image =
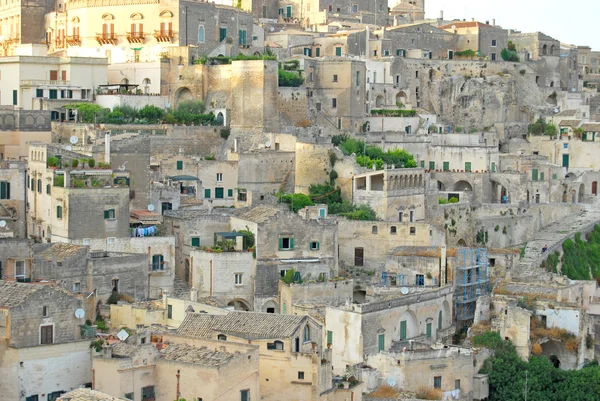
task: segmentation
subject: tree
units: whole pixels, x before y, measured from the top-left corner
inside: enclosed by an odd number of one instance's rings
[[[302,194],[283,194],[285,195],[280,195],[279,200],[280,202],[289,204],[291,210],[295,213],[307,206],[313,206],[314,202],[310,198],[308,195]]]
[[[503,48],[501,52],[501,56],[504,61],[514,62],[518,62],[521,60],[520,59],[517,53],[506,48]]]

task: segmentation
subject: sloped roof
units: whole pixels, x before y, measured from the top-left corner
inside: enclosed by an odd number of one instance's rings
[[[564,117],[567,116],[576,116],[578,111],[576,110],[566,110],[562,111],[555,115],[558,116]]]
[[[79,388],[62,395],[58,398],[58,401],[126,401],[125,399],[121,398],[114,397],[105,393],[94,390],[87,388]]]
[[[579,120],[562,120],[559,124],[559,126],[575,128],[578,127],[581,121]]]
[[[494,28],[494,27],[488,24],[483,23],[476,21],[456,21],[440,27],[440,29],[452,29],[453,25],[456,29],[467,28]]]
[[[137,347],[134,345],[128,344],[124,342],[117,342],[119,343],[115,343],[112,347],[112,353],[113,357],[133,357],[137,351]]]
[[[600,123],[585,123],[581,125],[581,130],[582,128],[584,132],[600,132]]]
[[[167,344],[167,346],[159,351],[164,360],[169,360],[189,363],[201,365],[217,366],[225,364],[233,358],[233,354],[227,352],[211,350],[204,346],[202,347],[197,347],[186,344]]]
[[[263,223],[268,221],[271,217],[275,216],[282,211],[279,209],[267,206],[258,206],[245,213],[240,216],[240,218],[258,223]]]
[[[10,308],[18,306],[34,294],[39,291],[50,286],[57,291],[67,294],[71,294],[69,292],[61,288],[48,283],[49,284],[39,284],[21,283],[10,281],[0,281],[0,307]]]
[[[211,337],[215,332],[222,333],[227,333],[244,338],[248,337],[255,338],[271,339],[282,338],[289,338],[295,333],[301,323],[308,318],[307,316],[246,312],[233,312],[222,316],[215,316],[211,319],[207,319],[205,315],[188,314],[178,330],[178,334],[183,335],[197,336],[207,338]]]
[[[393,12],[423,12],[423,10],[419,7],[413,4],[409,3],[399,3],[390,10]]]
[[[66,243],[53,243],[53,244],[41,252],[36,256],[41,259],[48,261],[54,261],[61,262],[72,257],[80,251],[87,247]]]

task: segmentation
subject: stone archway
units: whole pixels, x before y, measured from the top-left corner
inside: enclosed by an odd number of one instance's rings
[[[240,298],[236,298],[228,302],[227,306],[232,307],[233,307],[235,311],[249,311],[251,310],[249,304],[246,300]]]
[[[382,95],[378,95],[376,98],[376,102],[375,103],[376,107],[382,107],[384,104],[384,97]]]
[[[396,104],[402,103],[400,104],[405,105],[406,105],[407,101],[407,96],[405,92],[404,91],[400,91],[396,96]]]
[[[466,241],[462,238],[457,241],[457,245],[460,247],[466,247],[467,245]]]
[[[472,186],[468,181],[464,180],[460,180],[454,184],[453,190],[456,191],[472,192],[473,191],[473,187]]]
[[[175,106],[177,106],[180,102],[184,101],[191,100],[194,98],[190,89],[186,87],[183,87],[176,90],[175,95]]]
[[[438,180],[437,183],[437,187],[439,191],[443,192],[447,191],[446,190],[445,186],[443,182]]]
[[[401,339],[405,333],[405,337],[404,339],[408,339],[412,338],[417,337],[420,333],[419,321],[415,313],[411,310],[406,310],[408,311],[403,312],[399,319],[398,327],[400,327],[399,339]],[[407,323],[401,323],[405,321]]]
[[[219,112],[216,117],[216,121],[219,126],[223,126],[224,124],[224,116],[222,112]]]
[[[279,306],[276,302],[272,300],[267,300],[262,306],[261,311],[264,313],[279,313]]]

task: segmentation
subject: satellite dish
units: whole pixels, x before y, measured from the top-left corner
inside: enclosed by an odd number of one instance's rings
[[[70,151],[72,150],[72,146],[71,145],[67,145],[66,147],[65,145],[65,150]]]
[[[390,387],[394,387],[396,383],[396,381],[392,378],[388,378],[387,382]]]
[[[6,227],[7,224],[6,221],[2,220],[0,220],[0,228],[2,228]]]
[[[117,338],[122,341],[124,341],[129,337],[129,333],[125,330],[123,329],[117,334]]]
[[[270,148],[271,144],[270,141],[267,141],[265,144],[266,147],[269,148]]]
[[[73,144],[77,144],[78,142],[78,137],[76,136],[72,136],[70,139],[70,143]]]
[[[273,27],[271,27],[269,28],[270,32],[274,32],[275,28]]]
[[[151,212],[155,210],[155,206],[152,204],[150,204],[147,206],[147,210]]]
[[[555,108],[554,111],[554,113],[559,113],[559,109],[557,108]]]
[[[79,308],[75,311],[75,317],[79,319],[82,319],[85,315],[85,311],[83,309]]]
[[[408,294],[409,291],[407,287],[402,287],[401,289],[401,293],[404,295]]]

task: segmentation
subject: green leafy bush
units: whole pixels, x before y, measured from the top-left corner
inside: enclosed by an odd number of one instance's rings
[[[557,127],[551,123],[546,123],[545,119],[540,118],[534,123],[528,125],[528,133],[534,135],[545,135],[552,136],[557,135],[558,131]]]
[[[377,171],[383,169],[384,164],[393,165],[397,168],[413,168],[417,166],[414,156],[410,154],[403,149],[396,149],[385,152],[380,148],[352,138],[349,138],[339,145],[342,152],[346,155],[357,154],[357,163],[361,166],[370,168],[375,163]]]
[[[77,168],[79,165],[79,161],[78,159],[74,159],[71,161],[71,165],[73,168]]]
[[[392,117],[414,117],[418,114],[416,110],[402,110],[404,109],[399,110],[377,109],[372,109],[371,112],[372,115],[378,115]]]
[[[93,158],[89,158],[91,159],[88,159],[88,165],[90,168],[94,168],[96,163],[95,164],[95,160]]]
[[[278,73],[280,78],[278,78],[280,87],[298,87],[302,85],[304,81],[304,79],[296,73],[284,70],[280,68]]]
[[[521,60],[520,59],[517,53],[506,48],[503,48],[501,52],[501,56],[504,61],[514,62],[518,62]]]
[[[471,49],[467,49],[467,50],[455,52],[455,56],[460,57],[474,57],[478,54],[473,50]]]
[[[307,206],[313,206],[314,202],[310,198],[308,195],[302,194],[283,194],[279,196],[279,202],[286,203],[290,205],[290,209],[295,213]]]
[[[47,165],[50,167],[61,167],[61,162],[60,158],[56,157],[48,157],[47,160]]]

